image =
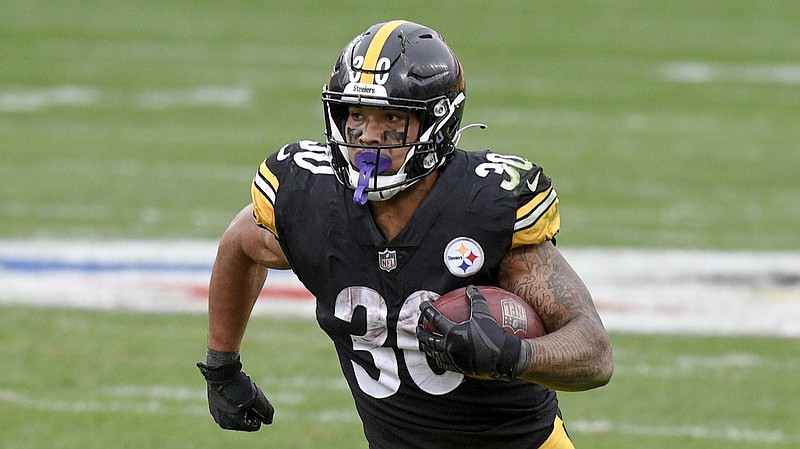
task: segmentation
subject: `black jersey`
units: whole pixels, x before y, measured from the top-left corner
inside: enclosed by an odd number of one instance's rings
[[[473,153],[458,150],[442,171],[437,182],[402,231],[392,240],[387,240],[372,219],[369,208],[352,203],[353,192],[336,181],[325,146],[308,140],[285,146],[260,166],[252,187],[254,210],[257,222],[276,235],[294,272],[316,299],[316,319],[335,344],[343,373],[351,390],[371,448],[445,448],[494,447],[531,449],[546,439],[558,409],[555,391],[531,383],[475,380],[453,372],[436,374],[428,365],[415,337],[420,302],[467,285],[496,285],[500,262],[512,247],[553,239],[559,227],[558,201],[554,189],[540,168],[522,158],[489,152]]]

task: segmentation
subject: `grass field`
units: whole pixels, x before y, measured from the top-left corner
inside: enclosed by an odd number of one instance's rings
[[[113,447],[150,448],[240,447],[315,448],[322,444],[330,448],[366,447],[359,424],[328,338],[309,319],[278,320],[257,316],[250,326],[243,351],[247,367],[276,406],[276,423],[256,434],[219,431],[207,413],[202,380],[192,364],[203,356],[204,318],[199,315],[159,315],[9,307],[0,307],[0,353],[6,368],[0,388],[0,447],[7,449],[43,447],[84,449]],[[797,378],[799,364],[796,339],[654,336],[613,334],[617,369],[612,383],[598,391],[561,394],[562,405],[577,447],[609,449],[651,447],[712,448],[794,448],[800,443]]]
[[[1,239],[216,239],[247,198],[250,179],[261,159],[289,140],[322,138],[320,90],[339,51],[351,37],[376,21],[406,17],[441,30],[466,67],[469,91],[465,122],[485,122],[489,129],[466,133],[461,146],[525,155],[546,168],[562,198],[563,227],[559,243],[567,247],[705,248],[727,250],[800,251],[800,126],[800,3],[790,0],[750,1],[482,1],[361,4],[338,1],[243,1],[136,0],[131,2],[5,0],[0,7],[0,227]],[[199,315],[120,313],[0,306],[0,448],[209,447],[350,448],[366,446],[329,342],[311,321],[256,317],[247,334],[244,363],[277,405],[277,423],[254,436],[218,430],[206,412],[202,381],[193,365],[204,354],[205,318]],[[611,384],[597,391],[560,396],[575,441],[581,448],[787,448],[800,446],[797,339],[613,334],[617,371]]]
[[[800,6],[795,2],[638,1],[450,2],[409,1],[377,7],[361,7],[338,1],[249,2],[169,1],[96,2],[86,1],[4,1],[0,24],[0,133],[3,163],[0,171],[0,236],[217,238],[231,216],[248,198],[248,183],[258,163],[285,142],[303,138],[322,139],[320,90],[343,44],[369,24],[388,18],[403,17],[436,26],[459,54],[468,74],[469,96],[465,122],[487,122],[488,131],[468,133],[461,142],[466,149],[487,148],[524,155],[542,165],[553,178],[563,202],[564,224],[562,243],[572,245],[800,249],[800,182],[795,174],[800,163],[800,72]]]

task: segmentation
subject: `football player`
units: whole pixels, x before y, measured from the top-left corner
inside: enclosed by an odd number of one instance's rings
[[[292,269],[316,299],[316,319],[334,344],[371,448],[573,448],[563,424],[555,390],[583,391],[607,384],[614,369],[609,339],[585,285],[554,246],[560,223],[556,191],[540,167],[521,157],[491,151],[468,152],[457,149],[466,96],[465,75],[459,60],[436,31],[412,22],[399,20],[373,25],[349,43],[338,58],[322,96],[327,142],[301,141],[280,148],[260,165],[251,187],[252,200],[231,223],[221,239],[210,282],[207,361],[198,365],[207,381],[210,413],[222,428],[251,431],[271,422],[274,410],[266,396],[242,370],[239,351],[248,317],[270,269]],[[467,288],[474,316],[462,325],[448,321],[430,303],[442,294],[471,285],[493,285],[518,294],[534,307],[549,333],[526,341],[506,334],[485,310],[485,299],[477,288]],[[423,315],[444,332],[428,333],[419,324]]]

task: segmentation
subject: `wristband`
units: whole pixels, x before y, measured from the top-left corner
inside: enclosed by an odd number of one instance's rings
[[[532,347],[530,343],[524,339],[521,339],[520,355],[518,360],[514,369],[514,377],[519,376],[527,370],[530,366],[532,362]]]
[[[207,367],[212,369],[233,363],[239,360],[240,356],[239,351],[233,352],[226,352],[216,351],[211,349],[207,349],[206,362]]]

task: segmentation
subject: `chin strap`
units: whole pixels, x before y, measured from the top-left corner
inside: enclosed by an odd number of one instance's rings
[[[383,156],[379,156],[378,153],[368,152],[359,153],[355,158],[355,164],[359,171],[358,181],[353,198],[353,203],[364,206],[368,199],[368,193],[364,190],[368,187],[370,179],[377,174],[384,172],[391,167],[391,160]]]

